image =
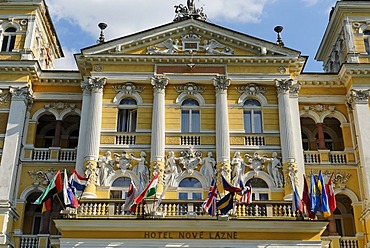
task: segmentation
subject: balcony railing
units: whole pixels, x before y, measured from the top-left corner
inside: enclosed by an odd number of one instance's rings
[[[36,235],[22,235],[20,239],[20,248],[38,248],[39,246],[39,237]]]
[[[136,137],[135,135],[127,134],[118,134],[117,136],[116,134],[115,144],[118,145],[135,145],[136,143]]]
[[[181,145],[191,146],[196,145],[201,145],[201,140],[200,136],[196,135],[185,135],[180,137],[181,141]]]
[[[248,135],[244,137],[245,141],[245,145],[248,146],[264,146],[266,145],[265,141],[265,137],[261,135]]]
[[[358,242],[356,237],[341,237],[340,240],[340,247],[343,248],[358,248]]]
[[[77,149],[64,148],[56,147],[51,147],[49,148],[24,148],[25,153],[24,158],[25,161],[40,161],[51,162],[49,161],[56,162],[75,162],[76,160],[77,153]]]
[[[108,218],[112,217],[117,218],[138,218],[153,217],[154,213],[160,213],[161,216],[167,218],[203,218],[208,219],[211,217],[203,210],[202,205],[203,201],[164,200],[161,203],[158,208],[154,211],[154,202],[143,205],[139,205],[135,213],[125,212],[123,209],[125,202],[124,200],[93,200],[83,200],[80,205],[75,214],[80,218]],[[295,219],[296,216],[292,209],[292,204],[284,201],[260,201],[250,204],[244,204],[236,205],[233,211],[230,212],[230,218],[238,219],[239,218],[288,218]]]
[[[305,164],[327,164],[342,165],[355,164],[355,157],[353,152],[341,151],[336,151],[320,150],[318,151],[304,151],[304,160]]]

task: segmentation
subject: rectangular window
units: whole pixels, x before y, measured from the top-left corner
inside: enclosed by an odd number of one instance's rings
[[[181,131],[184,132],[190,132],[189,121],[190,123],[190,111],[188,110],[182,110],[181,119]]]
[[[137,110],[127,109],[120,109],[119,112],[118,116],[117,129],[118,132],[135,132],[136,130]]]
[[[179,200],[187,200],[188,198],[188,193],[179,193]]]
[[[370,38],[365,38],[364,41],[365,47],[367,54],[370,54],[370,44],[369,40]]]
[[[246,133],[252,133],[252,126],[251,111],[248,110],[244,110],[244,129]]]
[[[254,113],[254,117],[253,115],[254,121],[254,133],[262,133],[262,115],[261,111],[256,111],[255,109]]]
[[[200,132],[200,114],[199,110],[192,110],[192,117],[191,115],[192,121],[191,132]]]
[[[202,200],[202,194],[200,193],[192,193],[192,199],[195,200]]]
[[[8,44],[9,38],[9,36],[5,36],[4,35],[3,40],[1,51],[7,51]]]

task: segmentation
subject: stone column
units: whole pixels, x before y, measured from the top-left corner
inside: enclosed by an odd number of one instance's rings
[[[231,80],[224,76],[218,76],[213,79],[213,85],[215,86],[216,96],[216,147],[217,169],[223,169],[230,170],[230,155],[229,122],[228,112],[227,93],[228,87],[230,86]],[[220,167],[224,166],[224,168]]]
[[[61,146],[60,142],[61,144],[61,137],[62,121],[60,120],[56,120],[56,124],[54,137],[52,147],[59,147]]]
[[[153,103],[152,121],[151,144],[151,165],[155,171],[156,170],[161,173],[160,178],[163,179],[164,166],[165,150],[165,89],[168,84],[169,78],[159,75],[155,76],[151,79],[151,84],[153,87],[153,96],[154,94]],[[157,193],[161,193],[163,190],[163,184],[161,179],[158,186]]]
[[[275,80],[278,96],[279,120],[281,148],[282,152],[283,166],[285,171],[293,170],[290,168],[295,168],[296,174],[296,182],[300,193],[303,188],[303,174],[305,173],[304,168],[303,151],[301,139],[301,132],[298,99],[298,92],[300,88],[300,84],[293,84],[292,78],[287,80]],[[291,199],[291,190],[290,185],[285,184],[286,199]],[[290,181],[287,177],[284,182]]]
[[[370,178],[370,155],[368,147],[370,143],[370,127],[369,123],[370,119],[369,98],[370,94],[370,89],[366,90],[356,90],[352,89],[349,94],[348,101],[348,106],[352,109],[354,117],[355,132],[356,132],[355,136],[357,137],[358,150],[360,158],[360,164],[363,169],[363,173],[364,179],[363,179],[365,191],[365,196],[368,202],[370,199],[370,190],[369,186]]]
[[[96,188],[97,178],[97,171],[96,173],[97,162],[99,155],[101,128],[102,108],[103,88],[106,83],[106,78],[89,78],[88,82],[92,90],[91,97],[86,134],[86,139],[85,148],[86,146],[84,161],[85,172],[86,176],[89,176],[88,186],[86,188],[83,197],[86,198],[95,198],[96,196],[95,192]]]
[[[7,228],[12,228],[10,224],[17,219],[17,214],[15,211],[15,189],[17,178],[22,141],[22,137],[24,130],[24,126],[26,122],[27,110],[33,100],[32,96],[33,92],[28,86],[20,88],[10,88],[11,100],[10,108],[6,130],[2,157],[0,167],[0,219],[4,221],[0,221],[0,247],[3,246],[7,247],[11,244],[10,235],[10,230]]]
[[[322,150],[326,150],[325,141],[325,139],[323,127],[323,123],[317,123],[318,135],[318,149]]]
[[[82,175],[84,171],[84,160],[86,152],[86,138],[88,130],[88,121],[89,117],[91,114],[90,110],[91,92],[91,85],[90,85],[88,80],[86,81],[81,82],[81,87],[83,90],[82,108],[81,113],[78,142],[77,152],[76,165],[76,169],[79,174]]]

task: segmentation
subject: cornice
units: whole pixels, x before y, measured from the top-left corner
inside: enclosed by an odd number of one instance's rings
[[[340,87],[338,88],[344,87],[344,83],[339,79],[338,75],[330,74],[302,74],[298,76],[298,81],[304,89],[304,87],[338,87]]]
[[[346,63],[348,64],[343,64],[340,71],[339,71],[338,75],[341,80],[346,87],[350,82],[352,78],[361,77],[370,77],[370,68],[369,64],[352,64]]]

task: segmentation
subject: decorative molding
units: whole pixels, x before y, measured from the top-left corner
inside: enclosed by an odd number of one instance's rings
[[[47,186],[52,178],[54,177],[57,172],[57,169],[53,168],[49,168],[48,170],[44,172],[42,168],[41,169],[28,171],[29,176],[31,177],[33,181],[33,185],[36,185],[34,186],[40,185]]]
[[[176,86],[174,87],[177,93],[181,94],[182,93],[187,94],[185,95],[190,95],[201,94],[205,91],[205,87],[201,86],[198,86],[194,83],[187,83],[184,85],[180,86]]]
[[[76,108],[76,104],[70,104],[62,102],[56,102],[58,103],[45,104],[44,107],[47,111],[50,108],[52,108],[59,111],[67,109],[72,109],[72,111]]]
[[[168,84],[169,80],[169,78],[162,75],[156,75],[151,78],[151,85],[153,86],[153,90],[156,92],[164,92],[165,89]]]
[[[301,87],[300,83],[294,84],[293,83],[293,79],[280,79],[282,80],[275,79],[275,85],[277,89],[278,94],[285,94],[289,93],[290,95],[297,96]]]
[[[147,54],[174,54],[187,52],[191,53],[196,52],[204,52],[205,54],[216,55],[233,55],[235,50],[225,45],[214,39],[208,40],[204,40],[202,45],[200,45],[200,36],[190,33],[182,37],[182,45],[179,45],[180,41],[177,39],[174,40],[170,38],[158,44],[153,46],[149,46],[147,49]],[[188,37],[193,37],[191,39]]]
[[[241,94],[251,95],[256,96],[257,94],[261,94],[263,95],[266,91],[266,87],[260,86],[256,84],[252,83],[250,83],[245,86],[235,87],[236,90]]]
[[[13,99],[18,100],[22,100],[26,102],[26,104],[28,107],[29,109],[32,105],[34,100],[33,96],[33,92],[31,88],[28,86],[24,86],[26,87],[20,87],[18,88],[14,87],[10,87],[9,93],[10,92],[12,96],[12,101]]]
[[[135,84],[131,82],[127,82],[122,85],[114,86],[112,86],[113,90],[117,92],[118,93],[122,93],[128,95],[132,95],[138,93],[138,94],[143,92],[145,87],[135,85]]]
[[[107,78],[103,77],[104,78],[90,77],[88,79],[88,84],[89,84],[92,91],[102,93],[104,85],[106,84]]]
[[[303,108],[305,112],[313,111],[319,113],[321,113],[325,111],[329,111],[333,113],[335,110],[335,106],[324,105],[320,104],[315,104],[317,105],[304,106]]]
[[[7,103],[11,96],[11,94],[9,91],[4,94],[0,96],[0,105],[4,104],[2,103]],[[1,91],[0,93],[2,93],[2,89]]]
[[[213,79],[213,85],[215,86],[215,90],[218,92],[224,91],[228,91],[227,90],[231,83],[231,79],[230,79],[225,76],[218,76]]]
[[[369,99],[370,93],[370,89],[364,90],[359,90],[351,89],[350,94],[350,96],[351,100],[357,103],[363,102],[367,102]]]

